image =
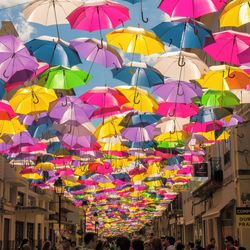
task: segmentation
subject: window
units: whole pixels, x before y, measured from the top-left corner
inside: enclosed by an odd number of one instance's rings
[[[30,196],[28,196],[28,206],[33,207],[37,206],[36,205],[36,199],[34,197]]]
[[[17,200],[16,204],[20,206],[24,206],[24,193],[20,192],[18,192],[17,196]]]

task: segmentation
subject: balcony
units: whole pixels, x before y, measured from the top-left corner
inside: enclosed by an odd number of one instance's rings
[[[41,214],[46,214],[48,213],[47,210],[41,207],[37,206],[24,206],[16,205],[16,212],[32,213]]]
[[[211,157],[208,162],[211,170],[210,174],[210,178],[204,183],[196,189],[193,192],[193,196],[196,197],[205,197],[210,195],[216,191],[218,189],[222,187],[223,183],[223,173],[221,161],[221,158],[217,157]]]

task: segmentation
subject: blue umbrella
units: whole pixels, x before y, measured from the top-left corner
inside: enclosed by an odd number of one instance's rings
[[[183,162],[183,157],[179,156],[175,156],[173,157],[169,159],[168,158],[168,162],[167,165],[172,166],[173,165],[177,165],[181,164],[182,160]]]
[[[192,20],[188,20],[184,19],[186,20],[182,22],[181,20],[170,22],[163,22],[153,28],[153,30],[160,39],[165,42],[169,44],[169,46],[173,45],[179,48],[203,48],[206,44],[208,38],[210,38],[212,43],[213,41],[213,37],[212,32],[205,27],[202,23]]]
[[[0,99],[2,99],[6,91],[5,90],[4,85],[4,81],[0,80]]]
[[[156,69],[144,63],[138,62],[130,62],[129,64],[124,66],[121,68],[112,69],[113,77],[126,83],[129,84],[137,86],[151,87],[156,85],[161,84],[164,82],[164,76]]]
[[[140,113],[134,112],[132,111],[125,116],[119,125],[127,127],[145,127],[145,126],[153,124],[159,121],[162,117],[161,115],[152,113]]]
[[[233,114],[233,109],[231,108],[201,108],[199,111],[199,113],[197,115],[191,116],[190,121],[192,122],[196,122],[200,123],[213,121],[215,120],[219,120],[225,117]]]
[[[78,54],[73,48],[69,47],[69,44],[64,41],[57,38],[53,37],[42,36],[32,40],[25,44],[25,45],[33,56],[34,56],[39,60],[47,63],[52,66],[57,66],[61,65],[67,67],[71,67],[75,65],[80,64],[82,63],[80,58]]]

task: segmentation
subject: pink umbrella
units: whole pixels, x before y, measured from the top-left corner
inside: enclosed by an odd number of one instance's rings
[[[162,115],[167,116],[173,117],[174,116],[184,118],[192,116],[198,114],[199,110],[198,106],[197,106],[193,104],[189,104],[170,102],[160,102],[159,105],[157,112],[157,113]]]
[[[227,0],[197,0],[162,0],[159,6],[159,8],[165,12],[172,17],[185,17],[196,18],[207,14],[210,13],[219,11],[225,4]]]
[[[183,128],[184,131],[192,133],[199,132],[207,132],[215,130],[220,130],[222,127],[222,123],[219,121],[210,121],[212,122],[208,122],[198,123],[200,122],[191,123],[184,125]]]
[[[121,24],[130,19],[129,13],[129,9],[122,5],[116,2],[108,0],[95,0],[95,1],[83,3],[83,4],[72,12],[67,18],[71,26],[71,28],[75,29],[86,30],[90,32],[97,31],[95,30],[100,30],[100,37],[103,41],[101,30],[107,29],[114,28]]]
[[[237,32],[230,30],[228,31],[224,31],[216,33],[213,34],[214,40],[215,42],[204,47],[203,50],[213,58],[213,59],[218,61],[236,65],[238,66],[244,63],[245,63],[249,62],[250,54],[250,35],[245,33]]]

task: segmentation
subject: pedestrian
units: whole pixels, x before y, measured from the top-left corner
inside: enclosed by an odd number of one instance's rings
[[[187,243],[187,247],[186,245],[187,250],[193,250],[195,245],[194,246],[194,242],[190,241]]]
[[[19,247],[20,250],[31,250],[30,243],[29,245],[29,241],[26,237],[26,239],[23,239]]]
[[[185,246],[181,243],[179,243],[177,244],[175,249],[178,250],[184,250],[185,248]]]
[[[42,249],[43,250],[51,250],[52,248],[51,242],[50,241],[46,241],[43,246]]]
[[[150,241],[146,240],[148,241],[144,241],[144,250],[151,250],[151,245]]]
[[[198,239],[195,241],[195,245],[194,249],[197,250],[204,250],[204,249],[201,245],[201,241],[202,240]]]
[[[129,250],[130,248],[130,244],[131,244],[130,240],[126,237],[124,236],[120,236],[122,237],[118,237],[116,241],[116,246],[118,250]]]
[[[89,232],[85,234],[84,238],[84,242],[85,246],[84,246],[83,250],[95,250],[97,243],[97,235],[95,233]]]
[[[210,241],[210,243],[206,246],[206,250],[214,250],[217,248],[215,247],[216,243],[215,238],[211,238]]]
[[[167,250],[167,236],[162,236],[161,238],[163,249],[163,250]]]
[[[151,242],[151,249],[154,250],[163,250],[163,248],[162,243],[160,238],[154,238]]]
[[[103,241],[99,240],[97,243],[95,250],[103,250],[104,248],[104,246]]]
[[[167,237],[167,250],[175,250],[174,243],[175,245],[175,238],[171,236],[169,237]]]
[[[227,236],[224,241],[225,245],[225,250],[236,250],[237,249],[234,245],[234,240],[232,236]]]
[[[66,250],[71,250],[71,243],[70,239],[68,239],[64,237],[62,237],[62,239],[61,244],[59,249]]]
[[[142,240],[138,239],[134,239],[132,242],[132,249],[135,250],[144,250],[144,244]]]

